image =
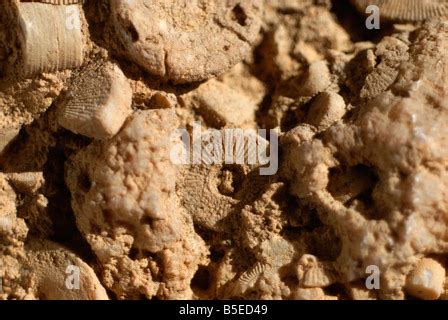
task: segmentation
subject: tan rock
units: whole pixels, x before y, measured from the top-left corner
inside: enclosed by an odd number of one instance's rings
[[[440,297],[444,290],[444,285],[446,274],[445,268],[438,262],[429,258],[422,258],[417,264],[407,277],[405,289],[407,293],[415,297],[427,300],[434,300]]]

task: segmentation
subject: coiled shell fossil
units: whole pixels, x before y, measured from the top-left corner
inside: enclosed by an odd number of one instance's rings
[[[44,72],[53,72],[61,70],[79,67],[83,61],[83,48],[82,33],[80,27],[80,10],[77,5],[59,6],[54,6],[43,3],[31,3],[19,3],[18,7],[20,27],[20,33],[19,37],[20,41],[22,62],[19,66],[24,77],[31,77]]]
[[[400,21],[422,21],[424,20],[448,16],[448,1],[444,0],[352,0],[352,2],[363,14],[369,5],[375,5],[379,7],[381,16],[382,17],[389,20]]]
[[[77,76],[72,84],[68,95],[68,99],[63,106],[58,118],[59,124],[70,131],[94,138],[98,139],[102,139],[110,137],[116,134],[120,129],[127,117],[132,111],[131,107],[132,101],[132,90],[126,78],[118,66],[112,63],[106,63],[104,64],[92,64],[88,66]]]
[[[153,75],[178,83],[195,82],[205,80],[223,73],[242,60],[257,36],[261,26],[261,15],[263,4],[262,0],[203,0],[195,1],[183,0],[167,2],[162,0],[137,0],[133,1],[119,0],[111,0],[112,21],[120,43],[120,49],[125,48],[123,54]]]

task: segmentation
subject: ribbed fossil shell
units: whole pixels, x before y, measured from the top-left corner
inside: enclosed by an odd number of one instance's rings
[[[131,107],[132,101],[132,90],[125,76],[116,64],[110,63],[103,64],[92,64],[86,67],[75,79],[71,85],[67,100],[60,111],[58,119],[60,125],[65,128],[75,133],[98,139],[103,139],[108,138],[116,134],[119,130],[128,116],[132,111]]]
[[[219,221],[227,216],[238,203],[238,201],[230,197],[221,194],[215,181],[218,177],[221,170],[221,166],[194,165],[186,170],[183,182],[181,186],[181,203],[192,216],[194,221],[205,228],[215,229]]]
[[[65,6],[53,6],[43,3],[20,3],[18,7],[20,26],[20,35],[22,64],[18,66],[25,77],[30,77],[45,72],[53,72],[61,70],[79,67],[83,61],[83,47],[82,34],[80,29],[69,24],[68,19],[80,20],[80,11],[77,5]]]
[[[298,272],[300,284],[301,287],[312,288],[321,288],[326,287],[334,283],[334,278],[328,268],[314,256],[309,254],[304,254],[299,261]]]
[[[263,263],[259,262],[257,262],[254,266],[242,274],[238,280],[239,283],[244,285],[248,287],[253,286],[260,275],[267,269],[267,265]]]
[[[246,271],[242,273],[235,283],[231,293],[235,296],[243,295],[247,290],[254,287],[261,274],[268,270],[268,265],[259,261]]]
[[[448,0],[352,0],[352,2],[363,14],[369,5],[377,5],[380,9],[381,17],[391,20],[402,21],[422,21],[424,20],[448,16]]]
[[[326,287],[334,283],[334,280],[330,273],[322,266],[317,265],[312,267],[306,271],[303,278],[301,283],[304,287],[308,287],[313,288],[317,287],[321,288]]]
[[[238,207],[241,199],[247,200],[253,198],[261,184],[256,181],[256,179],[261,179],[255,165],[246,164],[248,159],[252,156],[256,156],[253,148],[247,148],[248,144],[239,144],[233,147],[235,159],[237,159],[237,155],[245,155],[245,164],[215,164],[212,153],[206,152],[202,152],[202,156],[201,163],[189,165],[184,168],[184,173],[178,188],[178,192],[182,205],[193,218],[194,222],[208,229],[216,230],[220,230],[219,222],[226,217]],[[230,193],[235,194],[232,191],[226,192],[221,179],[224,174],[235,176],[240,180],[245,180],[245,182],[240,181],[242,186],[238,193],[242,195],[238,199],[228,195]],[[259,136],[259,143],[263,144],[268,142]],[[223,151],[230,146],[224,146],[226,140],[223,137]],[[218,133],[225,137],[225,130],[220,130]],[[193,147],[193,154],[198,152]],[[202,142],[210,140],[202,138]],[[200,154],[205,147],[198,151]],[[253,169],[253,176],[250,174]]]

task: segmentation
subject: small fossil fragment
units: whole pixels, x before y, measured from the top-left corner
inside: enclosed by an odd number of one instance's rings
[[[433,300],[438,299],[443,292],[446,273],[445,268],[438,262],[429,258],[422,258],[417,264],[407,277],[406,282],[405,290],[412,296],[426,300]]]
[[[27,261],[25,265],[31,272],[32,292],[35,297],[40,299],[57,300],[108,300],[107,294],[93,270],[84,262],[79,257],[58,245],[49,242],[42,244],[42,248],[30,250],[27,254]],[[68,278],[72,274],[72,279]]]
[[[334,277],[330,272],[328,267],[326,267],[323,263],[318,261],[317,257],[309,254],[304,254],[299,261],[298,270],[299,281],[301,287],[312,288],[321,288],[326,287],[334,283]]]
[[[71,85],[68,93],[68,97],[60,111],[58,119],[61,126],[75,133],[81,134],[92,138],[101,139],[109,138],[114,135],[119,131],[126,119],[132,111],[131,107],[132,101],[132,90],[126,78],[123,73],[117,65],[112,63],[88,65],[75,79]]]
[[[263,2],[259,0],[251,0],[241,1],[229,0],[223,1],[209,0],[191,1],[185,0],[168,3],[161,0],[154,1],[144,0],[129,1],[123,0],[112,0],[111,5],[111,14],[116,33],[125,48],[124,54],[152,74],[177,83],[184,83],[202,81],[218,75],[229,69],[244,58],[257,36],[261,26],[260,14],[262,10]]]
[[[80,26],[80,10],[78,5],[62,6],[55,6],[42,3],[19,3],[18,7],[20,26],[20,37],[21,55],[22,63],[18,67],[25,77],[31,77],[44,72],[50,72],[79,67],[83,61],[83,45],[82,34]],[[75,20],[72,26],[68,21],[68,17]]]
[[[346,111],[346,107],[344,99],[338,94],[333,92],[324,92],[319,94],[316,98],[312,103],[306,119],[306,122],[316,127],[318,131],[322,131],[327,129],[336,122],[340,120],[344,115]]]
[[[360,93],[360,98],[371,99],[387,90],[395,81],[399,73],[399,67],[401,63],[406,61],[409,59],[408,46],[401,40],[391,37],[385,37],[378,45],[375,54],[381,61],[367,77],[366,77],[364,85]]]
[[[214,166],[204,165],[194,165],[186,170],[182,182],[179,188],[181,203],[192,216],[195,222],[205,227],[216,230],[218,222],[227,216],[238,203],[237,200],[221,193],[217,182],[220,178],[221,166],[213,165]]]
[[[261,274],[270,268],[267,264],[260,262],[256,262],[251,268],[241,274],[237,281],[235,283],[233,289],[232,294],[236,296],[243,294],[248,290],[253,287],[258,280]]]
[[[366,8],[370,5],[375,5],[379,7],[381,16],[386,19],[396,21],[421,21],[435,18],[448,17],[448,1],[444,0],[352,0],[352,2],[360,12],[365,13]]]

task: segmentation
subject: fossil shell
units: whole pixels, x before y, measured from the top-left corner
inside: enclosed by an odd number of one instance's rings
[[[304,254],[299,261],[298,271],[298,275],[301,287],[312,288],[321,288],[326,287],[334,283],[335,280],[329,269],[325,265],[324,263],[318,261],[317,257],[309,254]]]
[[[311,287],[309,288],[319,287],[321,288],[326,287],[334,283],[334,280],[332,276],[323,266],[318,265],[312,267],[306,271],[302,280],[301,285],[305,287]]]
[[[28,252],[27,266],[34,278],[32,291],[37,298],[53,300],[53,299],[76,300],[108,300],[107,294],[91,267],[74,254],[58,245],[49,242],[39,243],[39,247]],[[79,288],[70,288],[67,284],[68,276],[72,274],[71,272],[75,272],[79,269]],[[74,269],[68,269],[69,266]]]
[[[242,274],[238,280],[238,282],[245,285],[249,287],[254,285],[259,276],[260,275],[267,269],[267,265],[263,263],[259,262],[257,262],[254,266],[247,271]]]
[[[257,152],[252,148],[248,148],[247,139],[245,144],[240,143],[226,146],[226,141],[231,141],[224,138],[227,135],[226,130],[214,131],[222,136],[223,154],[229,147],[233,149],[234,160],[241,156],[245,159],[244,164],[237,164],[235,160],[233,164],[228,165],[221,163],[217,164],[213,156],[213,152],[204,152],[208,146],[203,146],[199,151],[194,148],[195,143],[193,142],[193,158],[198,157],[202,163],[189,165],[184,168],[183,178],[179,184],[178,188],[178,192],[181,203],[187,211],[193,218],[194,222],[208,229],[216,230],[220,230],[219,222],[226,217],[240,205],[240,199],[248,200],[253,198],[261,184],[256,181],[261,178],[256,169],[256,164],[252,165],[246,164],[248,159],[257,159]],[[226,173],[230,178],[239,180],[242,186],[239,192],[242,196],[237,199],[228,195],[236,193],[232,191],[226,192],[229,188],[224,182]],[[201,137],[201,144],[206,141],[210,142],[208,135],[204,133]],[[258,144],[268,145],[268,141],[258,136]],[[251,169],[255,169],[252,176]]]
[[[243,294],[250,288],[254,287],[261,274],[268,270],[268,265],[264,263],[258,261],[249,269],[241,274],[237,281],[235,283],[232,292],[233,296],[238,296]]]
[[[168,3],[163,0],[111,0],[111,18],[115,31],[120,42],[118,50],[124,50],[123,54],[153,75],[178,83],[188,83],[206,80],[216,76],[228,70],[243,59],[258,35],[261,25],[261,15],[264,1],[258,0],[248,0],[202,1],[179,0]]]
[[[215,181],[221,171],[221,166],[193,165],[186,172],[180,188],[181,203],[192,216],[195,223],[207,228],[216,229],[218,222],[227,216],[238,203],[238,201],[230,197],[221,194]]]
[[[80,10],[77,5],[61,6],[52,6],[42,3],[20,3],[18,6],[20,26],[20,35],[22,64],[19,67],[24,76],[29,77],[45,72],[53,72],[61,70],[79,67],[83,61],[83,45],[81,29],[76,26],[80,23]]]
[[[444,0],[352,0],[352,3],[356,6],[358,10],[364,13],[366,9],[369,5],[377,5],[380,9],[380,13],[382,17],[389,20],[402,21],[421,21],[434,18],[444,17],[448,17],[448,1]]]
[[[132,101],[132,90],[125,76],[116,64],[109,63],[104,64],[92,64],[86,67],[75,79],[71,85],[67,100],[63,106],[58,118],[59,124],[63,127],[75,133],[98,139],[103,139],[108,138],[116,134],[119,130],[128,116],[132,111],[131,107]]]

